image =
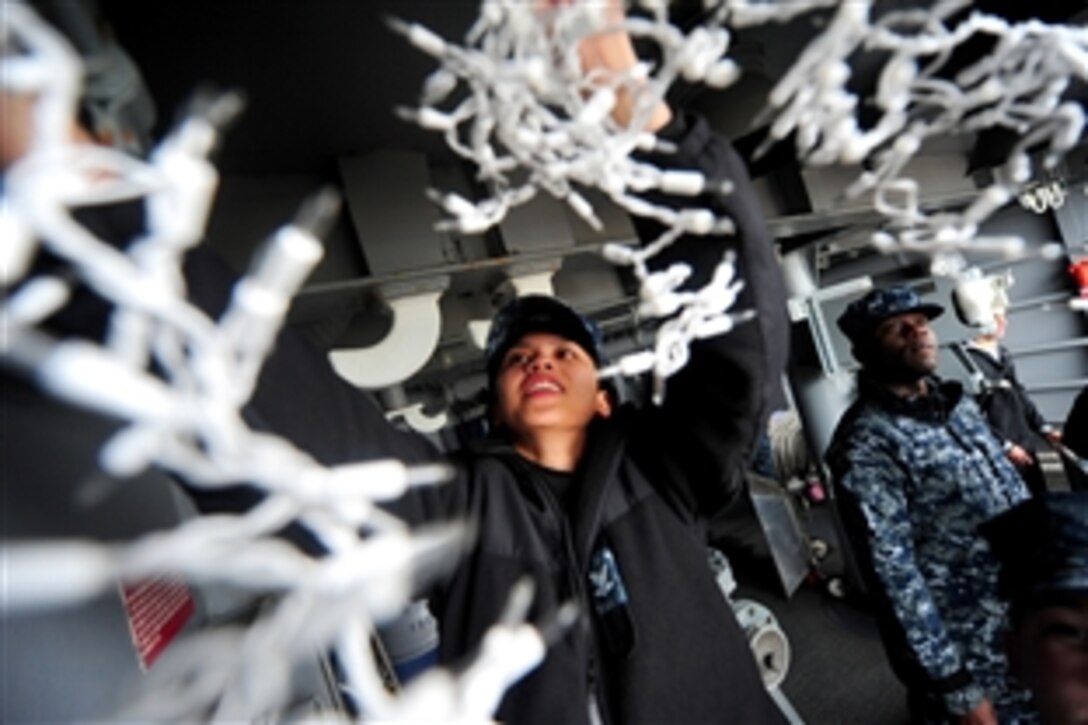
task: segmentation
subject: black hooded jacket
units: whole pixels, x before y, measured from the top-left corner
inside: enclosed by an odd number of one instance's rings
[[[500,617],[512,584],[529,574],[537,586],[531,618],[546,620],[564,601],[577,601],[584,617],[551,647],[543,664],[508,691],[497,716],[512,722],[573,723],[588,721],[591,691],[606,722],[778,722],[782,719],[763,687],[751,651],[708,566],[704,523],[737,496],[785,364],[787,327],[782,284],[772,244],[739,156],[701,120],[679,117],[665,131],[679,147],[676,155],[652,159],[664,167],[701,169],[712,180],[730,179],[736,187],[729,196],[664,201],[681,207],[709,206],[735,220],[736,236],[682,239],[653,261],[658,266],[684,260],[693,264],[692,288],[703,286],[727,249],[735,250],[745,287],[735,310],[754,309],[759,315],[725,335],[694,343],[690,362],[669,382],[663,407],[620,408],[611,419],[596,421],[569,494],[562,503],[539,470],[501,442],[489,442],[460,453],[457,480],[441,487],[418,489],[391,508],[414,524],[461,517],[474,523],[477,541],[451,575],[426,591],[440,626],[440,661],[452,665],[473,653],[486,629]],[[327,462],[391,455],[409,461],[433,460],[438,454],[419,437],[393,430],[363,396],[322,372],[302,347],[283,343],[270,361],[252,408],[266,422]],[[601,614],[595,610],[589,571],[607,558],[618,569],[627,601]],[[642,239],[653,239],[659,228],[637,220]],[[293,389],[290,401],[275,391],[286,383]]]

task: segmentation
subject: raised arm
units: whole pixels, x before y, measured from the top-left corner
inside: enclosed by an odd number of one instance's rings
[[[609,0],[603,11],[609,28],[604,32],[593,35],[583,41],[579,48],[579,55],[584,73],[589,75],[596,71],[613,72],[623,72],[634,68],[639,61],[630,37],[620,26],[624,19],[623,3],[619,0]],[[612,113],[613,119],[622,126],[630,126],[635,110],[635,100],[626,89],[619,89]],[[657,132],[666,126],[673,117],[672,111],[666,103],[662,102],[655,106],[644,129],[650,132]],[[565,4],[560,0],[548,0],[547,5],[560,5]]]
[[[786,365],[788,325],[785,313],[785,292],[773,244],[744,162],[726,139],[712,131],[704,119],[674,111],[662,102],[651,112],[646,129],[677,146],[675,153],[647,154],[640,159],[666,170],[694,170],[704,174],[707,189],[718,189],[724,181],[733,186],[730,194],[705,193],[695,196],[647,195],[647,200],[676,209],[708,209],[735,222],[736,234],[711,236],[685,235],[650,260],[650,270],[660,270],[679,261],[691,265],[693,272],[684,288],[695,290],[706,285],[728,250],[736,254],[737,275],[745,285],[732,311],[753,310],[757,316],[723,335],[693,343],[691,358],[683,370],[669,379],[663,407],[654,414],[647,434],[663,444],[653,446],[654,451],[666,451],[684,489],[679,492],[691,506],[710,516],[733,498],[751,461]],[[584,70],[625,71],[638,61],[628,34],[619,31],[599,34],[582,44],[581,55]],[[632,218],[643,245],[655,240],[666,230],[658,222],[642,217]],[[635,102],[628,94],[620,93],[612,117],[623,126],[631,122]],[[622,18],[622,4],[611,2],[608,11],[617,24]]]
[[[723,196],[704,194],[694,198],[658,196],[655,200],[674,206],[706,207],[733,221],[737,230],[731,235],[683,237],[651,260],[651,269],[661,269],[680,261],[691,265],[693,272],[686,287],[697,290],[706,284],[728,250],[736,254],[736,273],[745,284],[732,311],[754,310],[755,318],[739,324],[726,334],[694,342],[687,366],[668,381],[662,415],[669,430],[676,432],[672,443],[701,507],[709,513],[731,499],[751,461],[784,372],[788,348],[788,324],[785,312],[785,291],[773,243],[743,161],[727,140],[713,132],[704,119],[679,113],[660,135],[677,144],[677,154],[657,155],[652,161],[665,168],[698,170],[713,183],[729,181],[733,191]],[[643,218],[634,220],[642,240],[655,238],[660,226]]]

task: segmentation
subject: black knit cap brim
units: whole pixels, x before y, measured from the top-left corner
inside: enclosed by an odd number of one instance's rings
[[[933,320],[943,315],[945,308],[939,305],[931,303],[923,303],[916,306],[898,311],[891,312],[871,318],[867,321],[867,333],[871,334],[882,322],[895,316],[913,313],[919,313],[925,316],[928,320]]]
[[[540,295],[527,295],[513,300],[500,309],[493,320],[486,344],[486,359],[489,384],[493,381],[507,352],[525,336],[534,333],[545,333],[554,334],[579,345],[592,359],[597,366],[601,364],[600,334],[593,324],[557,298]]]

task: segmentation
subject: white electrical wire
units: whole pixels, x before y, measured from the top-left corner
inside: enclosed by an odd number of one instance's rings
[[[593,228],[601,229],[601,222],[580,189],[595,188],[631,214],[655,219],[667,229],[658,240],[639,252],[610,244],[604,256],[614,263],[632,266],[642,286],[641,314],[651,317],[671,317],[659,328],[654,350],[630,355],[602,372],[602,377],[653,372],[655,402],[663,400],[665,379],[685,365],[691,340],[725,332],[752,315],[729,313],[742,283],[736,282],[733,256],[724,257],[710,284],[696,293],[678,291],[687,274],[682,265],[651,275],[645,261],[684,233],[700,235],[734,233],[733,222],[706,208],[677,209],[647,201],[641,194],[652,191],[691,197],[729,193],[731,182],[707,179],[697,171],[666,170],[632,157],[635,151],[668,151],[670,146],[643,130],[676,79],[722,88],[738,78],[737,64],[725,57],[730,33],[718,23],[701,26],[686,34],[667,22],[665,2],[644,2],[649,18],[627,18],[620,23],[629,35],[656,43],[663,56],[655,69],[643,63],[623,72],[583,71],[578,50],[585,38],[609,29],[607,3],[579,0],[546,10],[518,0],[486,0],[463,45],[447,41],[420,24],[393,21],[393,27],[441,64],[424,82],[418,109],[401,109],[401,117],[443,134],[451,150],[475,164],[478,179],[489,187],[491,196],[476,203],[453,193],[430,192],[433,199],[451,216],[439,228],[475,234],[499,222],[511,207],[524,203],[541,190],[563,201]],[[633,99],[632,119],[624,126],[610,115],[621,91]]]
[[[419,107],[400,113],[425,128],[442,132],[452,150],[474,163],[491,196],[476,203],[454,194],[431,193],[450,216],[442,227],[477,233],[499,222],[511,207],[529,201],[540,189],[564,201],[594,228],[601,223],[579,188],[596,188],[628,212],[660,220],[671,240],[680,229],[694,234],[728,233],[728,224],[705,209],[682,213],[644,201],[637,193],[652,189],[691,195],[702,193],[707,181],[692,171],[678,175],[632,159],[633,151],[665,147],[639,130],[677,78],[724,88],[739,76],[738,66],[727,56],[730,26],[739,28],[789,20],[818,8],[835,8],[828,26],[805,49],[769,95],[769,145],[795,134],[798,156],[809,165],[866,165],[866,169],[846,191],[848,198],[866,194],[888,222],[872,236],[872,244],[883,253],[912,252],[930,256],[933,274],[954,276],[963,271],[965,250],[1015,257],[1029,253],[1019,237],[979,235],[979,225],[1014,197],[1031,176],[1030,148],[1046,145],[1045,165],[1052,168],[1084,131],[1084,109],[1061,96],[1073,79],[1088,80],[1088,28],[1031,22],[1015,23],[977,12],[953,24],[955,14],[969,7],[963,0],[946,0],[926,9],[899,10],[872,21],[870,2],[750,2],[746,0],[705,0],[703,24],[686,33],[669,23],[666,0],[639,1],[650,16],[624,20],[623,30],[658,46],[660,60],[653,69],[643,63],[624,73],[583,75],[578,57],[579,43],[605,28],[605,3],[577,0],[547,9],[516,0],[484,0],[479,19],[460,46],[417,24],[393,23],[412,43],[441,63],[424,84]],[[921,207],[917,184],[904,170],[930,136],[972,133],[992,127],[1010,128],[1021,135],[995,181],[962,211],[928,212]],[[858,52],[887,53],[870,106],[878,112],[877,121],[865,130],[856,118],[863,101],[847,87],[852,75],[849,57]],[[947,79],[940,75],[955,50],[984,34],[997,40],[991,53]],[[634,121],[619,126],[609,115],[621,87],[636,97]],[[642,356],[621,370],[657,368],[656,389],[668,362],[652,365]],[[1057,244],[1039,250],[1045,258],[1061,254]],[[655,290],[644,275],[643,297],[653,299]],[[622,264],[630,257],[618,252],[609,257]],[[672,344],[658,343],[657,352],[674,349]],[[647,309],[672,307],[654,302]]]
[[[1013,258],[1028,253],[1022,238],[979,235],[979,225],[1011,200],[1032,177],[1031,149],[1044,146],[1043,166],[1052,169],[1079,140],[1085,125],[1084,108],[1062,96],[1073,80],[1088,81],[1088,28],[1030,21],[1014,23],[978,11],[953,24],[953,15],[969,5],[958,0],[921,8],[890,12],[873,21],[870,1],[840,3],[825,31],[813,40],[769,95],[770,144],[795,134],[798,157],[810,165],[865,164],[866,169],[846,191],[847,198],[867,194],[888,223],[871,238],[875,248],[887,253],[916,252],[929,255],[933,274],[956,277],[967,266],[963,253],[970,250]],[[962,211],[927,212],[921,208],[917,182],[905,175],[905,168],[931,137],[969,134],[989,128],[1009,129],[1020,136],[993,181]],[[863,101],[846,87],[852,76],[848,58],[858,52],[889,54],[878,75],[874,97],[866,99],[866,108],[878,116],[868,129],[861,128],[856,117]],[[746,0],[722,0],[733,15],[746,21],[755,10],[761,19],[789,20],[798,12],[799,3],[749,6]],[[967,43],[989,37],[995,42],[987,55],[952,74],[949,59]],[[1060,254],[1059,246],[1050,244],[1039,252],[1046,258]]]
[[[214,488],[246,482],[265,492],[265,499],[245,514],[201,516],[123,544],[68,540],[4,542],[4,617],[79,605],[123,582],[169,573],[197,586],[223,583],[269,597],[266,611],[246,628],[209,627],[172,646],[142,682],[139,696],[119,715],[148,720],[276,720],[287,705],[293,663],[335,648],[345,674],[344,688],[362,697],[362,712],[386,719],[490,719],[506,688],[542,660],[546,636],[522,620],[500,622],[486,635],[484,652],[459,673],[438,672],[394,697],[383,690],[368,638],[374,624],[389,620],[410,601],[417,581],[452,564],[468,537],[463,524],[414,531],[374,504],[396,498],[411,487],[439,483],[451,474],[447,465],[408,466],[389,459],[326,468],[279,436],[250,430],[241,416],[292,297],[323,253],[314,230],[335,211],[335,202],[327,194],[317,196],[298,221],[279,229],[249,273],[238,282],[227,309],[217,322],[189,302],[181,269],[182,255],[202,238],[218,176],[206,157],[217,139],[219,123],[236,110],[237,99],[227,95],[190,117],[156,149],[148,163],[69,139],[81,75],[74,51],[23,3],[8,2],[0,16],[0,82],[6,92],[36,95],[35,133],[28,153],[6,171],[1,204],[5,249],[2,364],[21,370],[48,395],[125,422],[100,451],[100,465],[111,474],[127,478],[153,466],[175,474],[195,487]],[[72,277],[115,306],[104,343],[53,338],[41,323],[69,301],[71,281],[32,274],[31,260],[44,249],[71,267]],[[122,250],[97,237],[71,216],[75,207],[141,198],[147,207],[148,233]],[[310,531],[329,553],[321,558],[308,558],[275,534],[296,520]]]

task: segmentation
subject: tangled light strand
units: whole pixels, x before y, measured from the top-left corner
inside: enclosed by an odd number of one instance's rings
[[[218,124],[235,109],[233,97],[211,103],[183,122],[145,164],[107,149],[73,143],[69,136],[79,91],[80,63],[68,45],[23,3],[7,3],[2,18],[0,81],[6,91],[36,95],[35,132],[29,152],[7,171],[1,205],[5,236],[2,365],[21,370],[51,397],[123,420],[126,425],[101,448],[100,465],[110,474],[128,477],[154,465],[196,486],[212,488],[245,481],[264,491],[267,498],[245,514],[201,516],[118,546],[83,540],[5,542],[0,552],[5,562],[4,616],[80,604],[124,581],[168,572],[195,584],[225,583],[269,597],[265,611],[250,627],[206,629],[175,644],[143,680],[142,696],[126,707],[126,716],[155,719],[252,719],[276,717],[288,703],[291,663],[333,648],[343,671],[344,685],[367,717],[487,720],[507,688],[542,659],[549,637],[571,623],[574,614],[566,608],[543,631],[524,622],[526,589],[512,593],[511,613],[488,633],[482,653],[459,674],[437,670],[395,696],[385,691],[368,643],[374,624],[390,619],[411,599],[414,584],[451,565],[468,536],[459,524],[414,531],[373,504],[401,496],[409,487],[439,483],[450,475],[445,465],[408,466],[393,460],[324,467],[282,437],[250,430],[241,415],[293,295],[322,253],[316,234],[336,208],[329,195],[318,195],[296,222],[276,232],[255,267],[235,287],[230,305],[217,324],[187,300],[180,257],[201,238],[218,176],[206,156],[218,137]],[[69,300],[74,282],[32,274],[32,259],[45,250],[71,266],[73,276],[115,307],[105,343],[53,338],[41,324]],[[149,232],[122,252],[72,219],[74,207],[145,197]],[[322,559],[307,557],[274,535],[292,521],[301,522],[329,551]]]
[[[605,258],[619,265],[630,265],[640,283],[640,314],[649,317],[669,318],[656,330],[654,349],[629,354],[599,371],[599,377],[634,376],[649,371],[653,372],[652,401],[659,405],[664,401],[666,379],[682,369],[690,357],[690,345],[694,340],[728,333],[735,324],[754,318],[754,311],[726,314],[721,312],[732,308],[743,285],[742,281],[734,280],[735,272],[734,256],[730,251],[716,268],[711,280],[701,289],[694,291],[680,291],[681,287],[691,274],[690,265],[678,263],[658,272],[649,272],[645,261],[671,240],[667,235],[654,244],[638,250],[616,244],[606,245],[603,251]]]
[[[1031,149],[1041,145],[1046,149],[1042,165],[1052,169],[1079,140],[1085,126],[1085,110],[1075,101],[1061,98],[1073,79],[1088,81],[1088,28],[1034,22],[1010,23],[999,17],[976,12],[950,27],[951,18],[968,3],[946,0],[930,8],[890,12],[873,22],[870,2],[842,2],[825,31],[813,41],[770,93],[768,116],[773,117],[768,145],[795,133],[798,156],[811,165],[867,163],[868,169],[845,191],[848,198],[870,193],[875,208],[889,220],[886,228],[873,234],[872,243],[883,252],[914,251],[930,255],[934,274],[956,276],[966,267],[962,252],[972,250],[1016,257],[1026,253],[1020,237],[978,235],[980,224],[1012,199],[1032,175]],[[965,134],[991,128],[1006,128],[1020,135],[994,181],[963,210],[928,213],[919,207],[918,182],[904,175],[904,168],[930,137],[947,134]],[[847,59],[857,51],[887,53],[870,103],[879,116],[869,129],[860,129],[856,115],[862,102],[846,87],[852,75]],[[952,74],[949,60],[968,40],[991,37],[995,45],[985,57]],[[761,19],[790,19],[796,12],[786,4]],[[724,1],[744,23],[747,2]],[[1060,255],[1058,244],[1043,248],[1044,257]]]
[[[649,191],[693,197],[729,193],[729,180],[713,180],[694,170],[665,170],[631,156],[636,151],[668,152],[672,147],[643,130],[676,78],[723,88],[737,79],[737,65],[724,56],[730,39],[726,28],[711,23],[685,34],[666,21],[666,2],[645,2],[651,17],[609,21],[607,3],[578,1],[545,11],[518,0],[484,1],[478,22],[470,29],[462,46],[447,41],[421,25],[394,21],[392,26],[442,65],[424,82],[419,108],[400,110],[402,117],[443,134],[451,150],[476,164],[479,180],[489,186],[491,196],[476,203],[454,193],[431,192],[431,196],[451,216],[438,227],[475,234],[499,222],[510,208],[530,200],[540,189],[561,200],[590,225],[600,230],[601,222],[577,187],[595,188],[631,214],[655,219],[666,228],[661,237],[640,253],[609,244],[604,256],[616,264],[632,266],[641,284],[641,313],[656,317],[677,316],[659,328],[654,350],[628,355],[601,375],[631,375],[653,370],[655,401],[662,401],[665,379],[684,365],[690,340],[724,332],[752,315],[729,313],[741,283],[734,283],[734,258],[726,255],[706,289],[682,294],[677,289],[692,271],[685,264],[651,275],[644,262],[684,233],[701,235],[734,233],[734,223],[707,208],[675,209],[648,201],[639,195]],[[652,40],[664,56],[654,73],[645,62],[623,72],[583,71],[578,48],[589,36],[622,26],[633,37]],[[630,123],[621,124],[611,114],[621,92],[634,100]],[[452,102],[462,86],[467,94]]]
[[[1045,145],[1044,166],[1053,167],[1080,138],[1084,125],[1084,109],[1062,96],[1073,79],[1088,80],[1088,29],[1032,21],[1016,23],[978,12],[950,27],[953,17],[969,5],[961,0],[945,0],[929,8],[894,11],[872,21],[870,2],[753,3],[748,0],[707,0],[702,24],[686,35],[667,21],[667,0],[642,0],[649,18],[628,18],[622,25],[630,35],[653,40],[662,57],[654,73],[644,63],[625,73],[581,75],[577,44],[603,27],[603,3],[575,2],[551,9],[542,24],[540,9],[514,0],[486,0],[464,46],[453,45],[417,23],[395,25],[416,45],[442,64],[425,82],[419,108],[401,113],[426,128],[443,132],[451,149],[474,162],[493,195],[477,204],[453,194],[432,194],[452,217],[445,227],[477,232],[500,221],[510,207],[529,200],[540,188],[565,201],[592,226],[600,225],[591,207],[573,186],[596,187],[626,210],[698,233],[729,231],[724,219],[711,229],[639,199],[636,194],[651,188],[697,195],[705,182],[698,174],[666,172],[630,158],[631,151],[664,147],[638,131],[676,78],[723,88],[737,78],[738,67],[724,56],[730,42],[726,25],[739,28],[791,19],[817,8],[837,8],[826,29],[808,46],[770,94],[766,118],[771,124],[768,145],[795,134],[798,156],[809,165],[866,164],[867,170],[845,191],[848,198],[867,194],[888,223],[872,235],[873,246],[886,253],[909,251],[930,256],[933,274],[955,276],[963,271],[965,250],[1018,257],[1027,252],[1021,237],[979,235],[979,225],[1008,202],[1031,177],[1031,149]],[[1021,135],[994,181],[961,210],[926,211],[920,202],[918,183],[903,172],[930,136],[969,133],[996,127],[1011,129]],[[856,52],[887,53],[871,103],[879,117],[865,130],[856,119],[862,102],[847,86],[852,74],[848,59]],[[986,57],[945,78],[953,52],[979,36],[994,38],[994,48]],[[636,97],[634,122],[620,127],[608,116],[620,88]],[[462,84],[468,93],[447,112],[439,108]],[[1060,256],[1060,245],[1050,244],[1039,250],[1044,257]]]
[[[598,230],[602,224],[575,185],[599,189],[631,213],[653,216],[666,224],[690,225],[689,231],[703,234],[732,229],[726,222],[717,227],[711,212],[680,216],[672,209],[648,204],[631,194],[657,189],[670,193],[697,195],[711,186],[698,172],[662,170],[631,158],[632,151],[668,148],[651,134],[641,131],[677,76],[723,87],[737,77],[734,63],[720,58],[729,41],[724,28],[699,28],[689,39],[667,24],[634,19],[624,21],[632,35],[651,37],[672,54],[652,78],[648,65],[640,64],[626,72],[583,74],[577,52],[581,41],[608,28],[602,3],[576,3],[552,10],[545,19],[529,3],[501,0],[482,4],[480,18],[467,35],[465,47],[448,42],[418,23],[391,22],[415,46],[442,63],[425,81],[418,109],[400,109],[400,115],[430,130],[442,132],[451,150],[475,163],[480,180],[491,185],[493,196],[476,204],[454,193],[434,193],[434,197],[452,217],[440,227],[468,233],[481,232],[499,221],[510,207],[528,201],[541,189],[566,202],[585,221]],[[631,123],[620,125],[610,115],[621,89],[636,98]],[[438,106],[450,99],[461,83],[469,93],[448,112]],[[514,172],[528,174],[519,184]]]

